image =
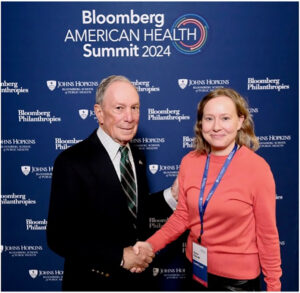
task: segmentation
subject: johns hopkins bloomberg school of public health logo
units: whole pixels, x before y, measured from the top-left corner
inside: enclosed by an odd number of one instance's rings
[[[37,279],[39,278],[43,279],[43,281],[47,282],[52,281],[56,281],[61,282],[63,277],[63,271],[61,270],[56,269],[54,270],[43,270],[33,269],[29,269],[28,272],[29,276],[33,279]]]

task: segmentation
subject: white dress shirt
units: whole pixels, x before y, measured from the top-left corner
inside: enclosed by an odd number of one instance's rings
[[[104,147],[108,153],[111,160],[113,164],[120,181],[121,181],[120,162],[121,158],[121,154],[119,150],[121,146],[120,144],[116,142],[100,127],[99,127],[97,131],[98,138],[99,138]],[[129,159],[133,169],[136,184],[137,186],[136,173],[135,166],[132,154],[129,143],[126,145],[129,149],[128,153]]]
[[[107,152],[112,162],[120,181],[121,181],[120,163],[121,155],[119,149],[121,145],[113,140],[100,126],[97,131],[97,135]],[[165,189],[163,194],[166,201],[172,210],[176,209],[177,202],[172,195],[171,190],[171,188],[166,188],[168,189]],[[135,166],[129,143],[127,146],[129,150],[128,154],[130,162],[131,163],[134,174],[136,185],[138,191],[138,187],[137,183]]]

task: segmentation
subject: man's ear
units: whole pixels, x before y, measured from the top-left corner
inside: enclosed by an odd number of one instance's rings
[[[103,116],[103,111],[102,107],[98,104],[95,104],[94,107],[94,111],[96,116],[99,123],[99,124],[103,124],[104,119]]]

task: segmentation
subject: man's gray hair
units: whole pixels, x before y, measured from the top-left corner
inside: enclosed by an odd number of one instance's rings
[[[128,82],[129,83],[137,90],[135,87],[127,77],[120,75],[111,75],[101,81],[97,89],[96,94],[96,104],[97,104],[101,105],[103,101],[104,95],[107,89],[113,82],[120,81]]]

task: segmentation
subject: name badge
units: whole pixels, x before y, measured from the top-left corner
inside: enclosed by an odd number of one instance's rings
[[[194,242],[193,243],[193,279],[194,279],[203,285],[203,286],[208,287],[207,265],[207,248]]]

